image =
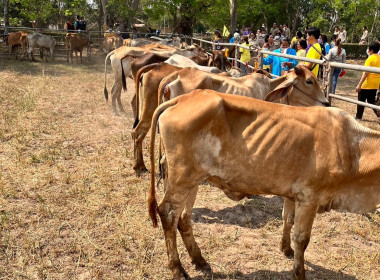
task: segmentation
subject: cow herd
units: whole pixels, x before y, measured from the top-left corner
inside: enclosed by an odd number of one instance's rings
[[[380,159],[378,149],[380,142],[380,133],[363,126],[347,113],[337,108],[327,108],[328,103],[314,75],[305,67],[300,65],[284,76],[273,79],[269,73],[258,69],[246,76],[241,76],[239,69],[232,67],[221,52],[214,51],[210,57],[199,45],[186,45],[175,39],[165,40],[127,40],[124,45],[115,41],[105,60],[104,94],[107,101],[109,96],[107,88],[107,63],[111,62],[114,77],[111,93],[113,114],[125,113],[121,100],[122,89],[127,90],[127,76],[134,80],[135,93],[131,101],[134,120],[132,135],[134,143],[134,169],[138,172],[146,171],[143,155],[143,141],[151,129],[150,146],[151,183],[149,189],[148,210],[154,226],[157,228],[159,215],[163,228],[169,261],[168,265],[175,280],[190,279],[180,261],[176,240],[177,229],[195,267],[207,274],[211,274],[211,267],[203,257],[194,237],[191,219],[199,184],[206,180],[220,189],[231,199],[237,201],[253,195],[277,195],[283,197],[283,230],[280,248],[286,256],[292,256],[294,260],[293,275],[296,280],[305,279],[304,254],[309,242],[313,223],[316,213],[333,210],[364,213],[380,207]],[[28,35],[24,32],[16,32],[17,36],[11,33],[6,40],[10,50],[18,44],[31,55],[34,47],[49,49],[54,58],[54,38],[37,33]],[[159,154],[160,175],[164,184],[164,195],[160,202],[156,201],[155,170],[155,137],[160,137]],[[72,60],[72,52],[80,52],[88,42],[78,34],[68,34],[65,39]]]
[[[120,96],[122,88],[126,89],[126,77],[134,78],[135,92],[131,104],[135,119],[132,134],[134,142],[134,169],[138,172],[146,170],[142,150],[142,142],[151,128],[150,148],[151,182],[148,201],[149,213],[155,227],[158,223],[157,215],[159,215],[164,232],[170,268],[174,279],[189,279],[188,275],[182,265],[177,251],[176,234],[178,230],[194,265],[207,274],[211,272],[211,267],[203,257],[194,237],[191,222],[192,211],[199,185],[206,180],[221,189],[230,199],[238,200],[255,195],[277,195],[284,198],[283,219],[283,232],[281,242],[281,249],[285,255],[294,257],[293,275],[296,280],[305,279],[304,254],[310,239],[313,221],[317,212],[334,210],[364,213],[380,207],[380,164],[377,147],[380,143],[380,133],[364,127],[346,112],[336,108],[326,108],[328,103],[314,75],[301,64],[285,76],[273,79],[264,71],[256,71],[247,76],[239,77],[240,72],[235,69],[225,71],[211,66],[214,55],[209,57],[199,45],[181,48],[153,43],[137,47],[122,46],[108,54],[105,65],[110,58],[114,73],[114,81],[111,92],[113,113],[117,114],[116,101],[123,112]],[[156,201],[155,182],[155,140],[157,130],[160,138],[159,153],[160,174],[164,183],[164,195],[160,202]],[[194,62],[208,61],[205,67]],[[104,92],[108,99],[108,92],[105,85]]]

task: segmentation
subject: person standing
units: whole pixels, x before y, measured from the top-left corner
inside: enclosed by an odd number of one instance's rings
[[[363,29],[363,33],[360,40],[359,44],[362,45],[363,45],[367,44],[368,38],[368,33],[367,26],[364,26]]]
[[[321,55],[320,55],[322,52],[320,44],[318,43],[318,39],[320,36],[320,31],[318,28],[312,27],[307,30],[307,42],[310,46],[305,57],[315,59],[320,59]],[[314,64],[310,62],[305,62],[305,65],[317,78],[319,69],[319,64]]]
[[[217,28],[214,32],[214,50],[222,50],[223,48],[223,46],[218,44],[219,43],[223,43],[222,36],[219,30]]]
[[[277,35],[276,34],[278,30],[277,24],[275,23],[273,23],[273,27],[269,30],[271,31],[268,33],[273,35],[273,37]]]
[[[331,36],[331,49],[335,47],[337,37],[338,36],[334,34],[334,35]]]
[[[233,36],[230,40],[229,43],[234,43],[235,41],[238,42],[240,41],[240,34],[238,30],[235,30],[235,32]]]
[[[364,72],[356,88],[356,92],[358,92],[358,100],[364,102],[366,101],[371,104],[375,104],[376,98],[376,93],[379,88],[380,84],[380,74]],[[363,66],[380,67],[380,55],[378,54],[380,46],[379,42],[374,42],[369,45],[369,56]],[[356,119],[362,119],[364,111],[364,107],[360,105],[357,105]],[[377,110],[373,109],[377,117],[380,117],[380,113]]]
[[[284,37],[289,38],[291,38],[290,30],[287,26],[287,24],[285,24],[283,25]]]
[[[342,48],[341,40],[337,39],[334,47],[330,49],[330,51],[327,56],[328,61],[336,62],[341,63],[345,63],[346,61],[346,54],[345,49]],[[342,68],[334,68],[333,77],[333,84],[332,93],[335,94],[338,79],[339,75],[343,70]]]
[[[331,48],[326,35],[321,35],[323,45],[324,45],[326,55],[328,54]]]
[[[344,43],[346,42],[347,34],[347,33],[343,26],[342,26],[339,33],[338,38],[341,39],[341,42]]]
[[[284,58],[276,56],[270,55],[262,60],[264,65],[268,65],[272,64],[272,74],[277,75],[275,76],[280,76],[291,69],[295,67],[298,63],[298,61],[294,59]],[[294,49],[290,48],[290,42],[289,38],[284,37],[281,41],[281,46],[280,48],[273,51],[273,52],[277,53],[281,53],[291,55],[296,55],[296,51]]]
[[[336,35],[338,38],[339,32],[339,28],[337,27],[335,27],[334,34],[332,35]]]
[[[243,74],[246,75],[248,74],[248,64],[251,59],[250,50],[251,49],[242,48],[240,47],[239,51],[241,55],[240,57],[240,61],[242,62],[240,65],[240,69],[241,69]],[[242,43],[241,45],[249,48],[250,46],[248,38],[249,37],[245,35],[243,36],[242,37]]]
[[[65,25],[65,29],[66,29],[68,33],[70,33],[74,32],[75,28],[75,27],[70,18],[68,18],[67,23]]]
[[[291,47],[296,50],[297,50],[297,45],[300,40],[303,39],[303,35],[301,31],[297,31],[296,36],[292,38],[291,43]]]
[[[298,41],[297,46],[297,50],[296,55],[302,57],[306,57],[306,52],[307,44],[306,40],[302,39]]]

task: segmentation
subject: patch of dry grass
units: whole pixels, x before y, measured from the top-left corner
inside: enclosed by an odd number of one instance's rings
[[[129,80],[129,91],[121,96],[129,115],[116,118],[103,100],[103,60],[84,65],[67,65],[60,61],[53,63],[35,63],[0,60],[0,275],[0,279],[170,279],[162,230],[153,229],[147,214],[146,203],[149,173],[138,178],[132,170],[133,148],[130,134],[133,121],[131,110],[127,105],[134,91]],[[269,196],[243,200],[239,203],[232,202],[218,190],[206,184],[201,186],[193,215],[195,236],[204,255],[214,270],[213,279],[290,279],[293,262],[282,255],[278,246],[281,234],[281,199]],[[312,279],[380,279],[380,218],[378,214],[358,215],[332,212],[317,216],[313,229],[311,242],[306,252],[307,276]],[[360,75],[348,73],[338,84],[338,93],[355,97],[354,88]],[[203,275],[194,270],[184,247],[179,240],[179,253],[184,266],[195,280],[203,279]],[[366,109],[362,123],[379,130],[378,122],[371,111]],[[334,105],[344,108],[353,114],[356,106],[334,101]],[[148,142],[144,142],[144,157],[148,157]],[[112,83],[112,75],[108,75],[108,88]]]

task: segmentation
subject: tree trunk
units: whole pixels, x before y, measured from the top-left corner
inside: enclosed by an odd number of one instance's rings
[[[4,3],[4,23],[5,25],[4,34],[8,34],[9,20],[9,0],[5,0],[3,1]]]
[[[178,10],[178,19],[177,21],[178,23],[175,28],[175,32],[179,34],[188,35],[192,35],[193,33],[193,28],[195,21],[195,12],[191,5],[191,1],[184,1],[186,2],[182,3]]]
[[[103,5],[101,0],[98,0],[98,6],[99,4],[98,13],[97,22],[99,30],[102,31],[103,14]]]
[[[107,29],[113,27],[113,20],[111,18],[109,13],[108,12],[106,7],[108,3],[108,0],[101,0],[103,12],[103,22],[106,26]]]
[[[231,24],[231,28],[230,33],[233,35],[237,27],[237,0],[230,0],[230,12]]]

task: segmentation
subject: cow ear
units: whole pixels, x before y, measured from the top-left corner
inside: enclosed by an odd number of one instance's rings
[[[275,101],[281,99],[285,97],[291,93],[293,89],[293,85],[295,84],[295,80],[291,80],[289,81],[285,81],[278,86],[272,91],[268,93],[264,99],[264,101],[274,102]]]

